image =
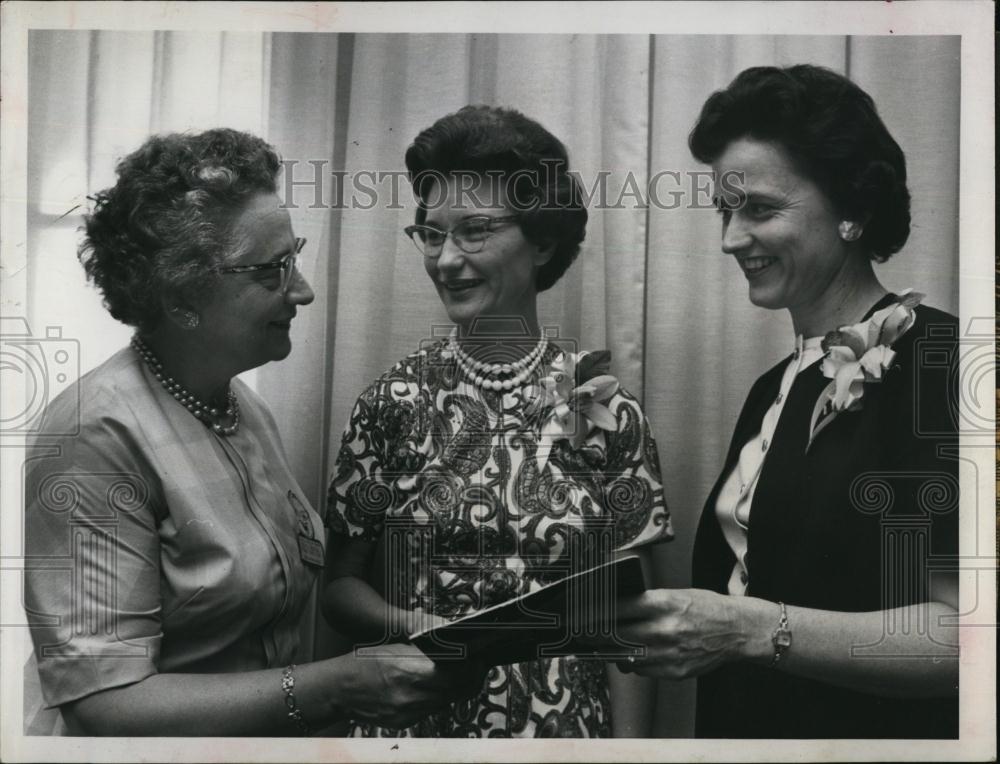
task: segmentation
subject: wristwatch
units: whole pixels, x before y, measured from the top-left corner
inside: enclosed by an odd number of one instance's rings
[[[774,653],[771,665],[773,667],[778,663],[784,654],[792,644],[792,634],[789,628],[789,624],[787,616],[786,607],[783,602],[779,602],[780,612],[780,618],[777,626],[772,635],[772,641],[774,648]]]

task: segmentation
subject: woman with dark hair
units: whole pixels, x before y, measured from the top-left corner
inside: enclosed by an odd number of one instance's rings
[[[404,723],[458,695],[476,676],[461,677],[403,645],[388,645],[377,659],[360,661],[348,656],[298,665],[300,624],[324,558],[323,525],[293,477],[267,406],[235,375],[290,354],[290,322],[315,296],[295,265],[304,240],[294,237],[289,216],[275,192],[280,159],[263,140],[234,130],[218,129],[201,133],[155,136],[117,165],[117,184],[96,196],[80,258],[113,317],[135,328],[133,341],[54,400],[26,462],[26,601],[44,701],[58,710],[72,735],[301,735],[342,718],[345,712],[383,723]]]
[[[755,382],[740,415],[723,470],[705,505],[695,541],[692,590],[652,591],[619,606],[621,636],[646,645],[646,655],[630,663],[636,673],[673,679],[698,675],[697,735],[742,738],[957,737],[957,705],[957,437],[949,386],[956,361],[956,317],[921,305],[918,292],[889,293],[871,267],[899,250],[909,234],[909,206],[904,155],[881,121],[870,97],[845,77],[815,66],[750,68],[708,99],[689,139],[693,154],[714,168],[724,252],[733,256],[748,281],[750,301],[763,308],[788,310],[796,336],[793,352]]]
[[[330,491],[328,520],[336,540],[330,557],[331,577],[323,599],[332,624],[369,643],[416,632],[514,598],[627,550],[671,537],[655,444],[640,406],[607,372],[607,353],[572,353],[539,328],[536,295],[555,284],[578,254],[588,218],[577,180],[570,174],[565,147],[539,124],[513,110],[471,105],[441,119],[417,136],[405,158],[419,206],[414,224],[406,228],[454,327],[451,336],[426,345],[394,366],[359,397],[346,429]],[[615,734],[649,735],[654,685],[607,670],[601,661],[561,655],[492,669],[479,696],[403,729],[357,723],[352,732],[357,736],[594,737]],[[378,591],[373,561],[380,541],[386,550],[384,582]],[[613,690],[615,727],[609,709]]]

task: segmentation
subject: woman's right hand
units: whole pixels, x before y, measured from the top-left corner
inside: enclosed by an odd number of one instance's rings
[[[358,649],[353,653],[336,658],[342,669],[335,690],[339,701],[338,705],[355,718],[391,728],[406,727],[452,701],[473,696],[482,689],[488,667],[466,661],[457,661],[452,665],[435,663],[414,646],[403,644],[390,644]]]
[[[618,601],[615,633],[617,640],[644,646],[644,656],[632,661],[619,661],[620,670],[656,678],[678,680],[698,676],[724,663],[740,660],[769,661],[773,654],[772,631],[778,620],[778,605],[754,597],[734,597],[705,589],[655,589]]]

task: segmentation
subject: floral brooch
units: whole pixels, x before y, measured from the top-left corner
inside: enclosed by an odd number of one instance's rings
[[[545,368],[538,384],[526,388],[526,395],[531,401],[526,412],[530,420],[538,418],[540,435],[536,453],[539,471],[543,470],[552,448],[557,441],[566,440],[572,449],[579,449],[595,427],[608,431],[617,430],[617,419],[604,404],[619,390],[619,381],[609,373],[611,352],[605,351],[575,353],[562,352]]]
[[[890,347],[911,328],[915,320],[914,308],[924,299],[925,295],[908,289],[900,294],[901,299],[896,303],[876,312],[867,321],[837,329],[826,334],[822,342],[822,348],[826,353],[821,364],[822,374],[831,381],[820,396],[814,408],[810,426],[811,440],[838,414],[845,411],[856,411],[863,408],[864,384],[881,382],[897,354]]]

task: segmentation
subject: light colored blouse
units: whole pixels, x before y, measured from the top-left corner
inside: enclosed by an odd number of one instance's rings
[[[750,511],[757,483],[790,388],[799,374],[822,357],[821,337],[803,338],[800,334],[796,339],[796,346],[783,375],[778,394],[763,418],[760,432],[742,447],[739,458],[720,491],[716,504],[716,511],[724,537],[735,555],[736,562],[728,582],[728,594],[740,596],[745,595],[749,582],[748,566],[746,560]]]
[[[26,546],[25,596],[44,699],[50,708],[99,691],[136,682],[156,673],[226,673],[283,666],[297,660],[299,620],[320,569],[311,562],[324,546],[323,522],[306,500],[290,471],[274,421],[264,404],[244,383],[233,381],[241,412],[240,430],[229,438],[216,435],[168,394],[132,349],[127,347],[81,379],[78,390],[72,387],[52,403],[26,461]]]

